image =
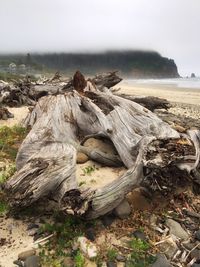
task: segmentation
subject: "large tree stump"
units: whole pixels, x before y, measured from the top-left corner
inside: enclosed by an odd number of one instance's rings
[[[26,119],[25,125],[32,128],[19,150],[17,157],[17,172],[6,184],[6,189],[10,200],[10,204],[14,207],[25,207],[42,198],[54,198],[58,203],[59,209],[71,214],[83,215],[89,218],[95,218],[112,210],[119,204],[128,192],[140,185],[144,177],[144,169],[148,169],[154,172],[159,170],[161,174],[167,170],[176,168],[176,172],[189,172],[195,168],[199,162],[199,133],[196,129],[189,135],[182,136],[150,111],[139,104],[112,94],[98,91],[94,89],[93,92],[85,92],[83,96],[76,91],[58,95],[51,95],[40,98],[36,106]],[[83,151],[82,142],[92,136],[109,140],[119,154],[114,157],[98,151],[83,150],[91,159],[99,162],[115,164],[124,165],[124,173],[101,188],[81,187],[76,176],[76,157],[77,151]]]

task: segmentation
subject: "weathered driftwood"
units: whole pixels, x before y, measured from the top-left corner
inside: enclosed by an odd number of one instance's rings
[[[22,81],[15,82],[11,87],[7,84],[0,83],[0,101],[3,105],[12,106],[31,105],[35,105],[39,98],[50,94],[52,95],[63,94],[70,91],[74,90],[75,87],[77,91],[82,90],[86,87],[87,83],[84,76],[82,80],[80,79],[81,73],[78,71],[74,77],[78,76],[78,79],[71,78],[67,80],[61,80],[61,75],[57,72],[51,79],[47,79],[41,82],[40,81],[36,82],[31,82],[29,75]],[[122,80],[117,75],[115,71],[111,73],[107,73],[100,75],[98,75],[91,79],[90,80],[94,87],[109,87],[113,86]],[[82,84],[82,88],[77,88],[79,80]]]
[[[176,180],[176,173],[189,172],[195,168],[199,162],[199,131],[193,131],[188,135],[182,137],[166,123],[161,120],[153,113],[137,103],[112,94],[93,90],[93,92],[86,92],[80,94],[76,91],[58,95],[49,95],[41,98],[26,120],[25,125],[32,128],[23,143],[18,153],[16,162],[17,172],[5,185],[12,207],[22,207],[30,205],[39,199],[51,197],[57,201],[60,209],[68,213],[83,215],[89,218],[95,218],[110,211],[120,203],[127,193],[142,183],[144,179],[143,174],[145,169],[154,173],[162,173],[176,168],[174,180]],[[123,163],[127,170],[121,177],[103,187],[94,190],[90,188],[80,189],[76,175],[76,157],[77,151],[82,151],[95,160],[105,163],[118,164]],[[114,158],[97,151],[92,151],[82,147],[82,143],[88,136],[103,137],[110,140],[119,154]],[[174,152],[178,149],[178,153]]]
[[[124,94],[119,94],[119,96],[124,97],[122,98],[128,99],[137,103],[143,106],[152,111],[154,111],[156,109],[166,109],[166,110],[170,108],[171,106],[170,102],[169,101],[165,99],[152,96],[140,97],[133,96]]]

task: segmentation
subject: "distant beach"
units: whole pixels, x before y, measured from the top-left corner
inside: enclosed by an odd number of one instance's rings
[[[164,79],[156,80],[150,79],[138,80],[134,80],[128,79],[124,80],[115,87],[122,89],[118,92],[132,95],[141,96],[154,96],[164,98],[172,102],[184,103],[187,104],[200,105],[200,78],[193,78],[195,79],[187,78],[182,78],[178,79]]]

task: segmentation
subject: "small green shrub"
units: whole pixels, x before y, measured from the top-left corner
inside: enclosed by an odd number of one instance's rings
[[[130,242],[129,244],[133,251],[132,252],[130,256],[126,265],[128,267],[147,267],[151,264],[154,263],[156,258],[153,256],[148,254],[148,251],[150,247],[150,244],[146,241],[144,241],[140,239],[133,238]]]
[[[84,174],[87,175],[92,175],[90,174],[96,170],[96,166],[94,165],[92,166],[88,166],[83,169]]]
[[[109,249],[108,249],[107,253],[107,257],[109,261],[115,261],[115,260],[117,256],[117,251],[115,249],[111,248]]]
[[[85,259],[81,252],[80,253],[79,249],[74,257],[75,267],[84,267]]]

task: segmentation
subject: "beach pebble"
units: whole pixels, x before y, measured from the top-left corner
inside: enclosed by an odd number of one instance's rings
[[[199,241],[200,241],[200,230],[198,230],[195,234],[195,238]]]
[[[81,152],[79,152],[78,151],[77,156],[76,162],[80,164],[82,164],[88,161],[88,159],[89,159],[87,155]]]
[[[27,231],[35,228],[39,228],[39,225],[34,223],[30,223],[27,227]]]
[[[169,259],[171,259],[177,251],[178,249],[176,242],[171,238],[173,237],[168,237],[164,242],[158,245],[158,248],[161,253],[165,254],[165,256]]]
[[[24,266],[22,262],[20,260],[16,260],[12,263],[20,267],[23,267]]]
[[[179,238],[183,240],[187,240],[189,237],[188,233],[185,231],[179,223],[171,219],[169,219],[166,221],[166,225],[170,228],[170,234],[172,234]]]
[[[123,219],[127,218],[130,214],[131,213],[131,209],[130,205],[127,200],[124,199],[114,210],[114,213],[118,218]]]
[[[18,253],[18,259],[23,261],[27,260],[25,259],[27,258],[36,254],[36,253],[35,249],[31,249],[20,253],[19,255]]]
[[[77,240],[77,242],[81,251],[84,253],[87,258],[93,258],[97,256],[97,249],[95,245],[89,240],[85,237],[79,237]]]
[[[70,257],[65,257],[63,261],[63,266],[66,267],[74,267],[74,262],[72,258]]]
[[[114,262],[107,262],[107,267],[117,267],[117,264]]]
[[[39,267],[40,265],[40,263],[39,256],[34,256],[36,255],[28,257],[25,261],[24,267]]]
[[[85,234],[87,238],[91,241],[95,241],[95,232],[93,228],[89,228],[87,229]]]
[[[166,255],[160,254],[158,254],[157,257],[156,261],[149,267],[172,267],[172,265],[170,264],[165,256]]]
[[[192,250],[190,255],[192,259],[194,258],[199,261],[200,259],[200,250],[198,249],[194,249],[193,252]]]
[[[101,219],[104,226],[105,227],[109,227],[115,220],[116,218],[117,217],[112,214],[107,214],[105,215],[101,218]]]
[[[125,257],[122,255],[117,255],[116,258],[117,261],[121,262],[125,262],[126,261],[126,257]]]
[[[138,230],[137,230],[133,232],[132,235],[134,237],[143,241],[146,241],[147,239],[145,235],[142,231]]]

